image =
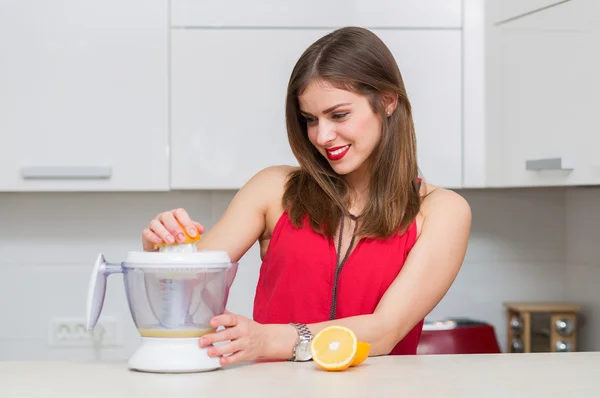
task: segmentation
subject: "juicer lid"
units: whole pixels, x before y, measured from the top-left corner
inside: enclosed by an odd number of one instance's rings
[[[214,251],[204,250],[195,252],[150,252],[130,251],[122,265],[125,268],[162,268],[179,267],[183,266],[186,268],[227,268],[231,265],[231,261],[226,251]]]

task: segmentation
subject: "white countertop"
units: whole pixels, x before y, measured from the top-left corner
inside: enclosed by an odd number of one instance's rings
[[[128,397],[160,398],[209,397],[300,397],[304,398],[323,397],[451,397],[514,398],[522,397],[567,398],[600,397],[600,353],[528,354],[413,356],[393,356],[370,358],[358,367],[339,373],[321,371],[314,363],[271,362],[247,364],[204,373],[184,374],[155,374],[130,371],[125,362],[0,362],[0,398],[56,397],[66,398],[93,397],[111,398]]]

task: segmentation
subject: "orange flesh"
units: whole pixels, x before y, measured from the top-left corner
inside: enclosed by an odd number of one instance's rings
[[[344,370],[351,366],[353,361],[356,356],[358,343],[355,335],[350,329],[340,326],[330,326],[317,333],[313,339],[311,345],[311,349],[313,360],[317,365],[326,370]]]

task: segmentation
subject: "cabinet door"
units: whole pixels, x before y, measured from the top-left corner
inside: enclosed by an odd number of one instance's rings
[[[269,29],[238,30],[234,29],[172,30],[172,187],[176,189],[237,189],[259,170],[270,165],[297,163],[290,150],[286,132],[284,107],[287,83],[294,64],[305,48],[328,31],[324,30],[287,29],[274,31]],[[440,31],[374,30],[388,45],[399,63],[413,105],[421,168],[426,179],[435,184],[457,187],[461,184],[461,114],[460,31]]]
[[[399,66],[412,106],[416,135],[419,166],[423,176],[427,182],[448,188],[460,188],[462,184],[462,114],[461,97],[462,93],[461,54],[461,31],[448,31],[374,30],[390,48]]]
[[[0,6],[0,47],[2,54],[0,65],[0,133],[2,137],[0,148],[0,191],[55,191],[164,190],[168,188],[168,0],[152,0],[83,2],[75,0],[56,2],[30,1],[3,2]]]
[[[564,0],[492,0],[494,13],[493,18],[494,22],[501,22],[513,19],[525,17],[533,13],[545,11],[547,8],[555,6],[566,1]]]
[[[288,143],[285,121],[285,98],[288,79],[297,59],[307,46],[325,32],[314,30],[303,31],[283,30],[277,33],[270,30],[173,30],[171,36],[172,48],[171,75],[171,125],[172,129],[171,144],[172,189],[238,189],[255,173],[268,166],[280,164],[297,165]]]
[[[600,108],[600,80],[596,77],[600,66],[600,56],[597,49],[600,43],[600,28],[587,20],[588,7],[599,7],[591,2],[571,1],[499,27],[497,53],[497,106],[495,118],[497,125],[493,139],[496,146],[489,149],[496,152],[493,172],[490,176],[490,186],[544,186],[600,184],[600,158],[597,153],[600,142],[600,122],[596,114]]]

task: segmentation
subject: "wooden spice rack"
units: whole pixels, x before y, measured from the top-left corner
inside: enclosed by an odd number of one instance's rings
[[[555,352],[570,352],[577,351],[577,313],[581,311],[581,306],[567,303],[537,302],[503,302],[506,312],[507,334],[507,353]]]

